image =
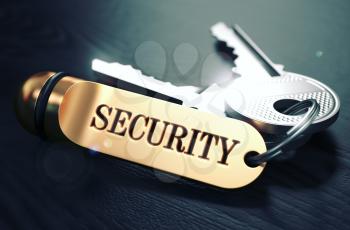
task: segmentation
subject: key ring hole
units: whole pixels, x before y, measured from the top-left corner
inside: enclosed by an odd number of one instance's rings
[[[286,112],[287,109],[295,105],[300,102],[300,101],[293,99],[281,99],[277,101],[273,104],[274,109],[280,113],[287,115],[293,116],[302,115],[307,112],[307,108],[304,109],[297,112],[298,113],[291,114]]]
[[[259,153],[254,151],[250,151],[246,153],[244,157],[244,161],[247,166],[252,168],[256,168],[258,166],[260,165],[253,164],[251,160],[248,158],[254,157],[258,155],[259,155]]]

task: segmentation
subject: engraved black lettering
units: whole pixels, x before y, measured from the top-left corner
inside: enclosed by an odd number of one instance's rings
[[[228,156],[237,144],[241,142],[240,141],[232,139],[232,143],[230,147],[228,149],[227,146],[227,142],[228,138],[220,136],[220,139],[222,144],[222,148],[223,152],[222,157],[220,161],[218,161],[218,163],[226,165],[228,165],[227,162],[227,160]]]
[[[165,148],[171,149],[173,150],[172,146],[175,139],[177,139],[176,150],[179,152],[183,152],[185,148],[185,146],[182,146],[182,138],[186,137],[188,132],[186,128],[184,126],[172,123],[170,124],[173,126],[167,143],[164,147]],[[178,130],[180,130],[180,133],[178,133]],[[163,123],[167,123],[169,122],[165,122]]]
[[[218,144],[219,136],[217,135],[205,132],[203,132],[200,138],[201,142],[205,137],[207,137],[205,145],[203,150],[202,155],[199,156],[199,158],[201,158],[209,160],[208,155],[213,139],[214,139],[216,145]]]
[[[107,107],[108,115],[111,115],[112,111],[113,108],[108,106],[109,105],[101,104],[96,109],[96,117],[94,116],[90,124],[90,127],[93,127],[99,130],[104,130],[108,125],[108,119],[106,115],[104,115],[102,109]],[[98,127],[96,123],[96,122],[97,117],[99,117],[103,123],[102,126]]]
[[[108,132],[116,134],[122,136],[124,136],[127,130],[127,129],[125,126],[123,129],[124,123],[125,125],[126,118],[129,120],[132,114],[131,112],[117,108],[115,108],[116,112],[116,114],[113,123],[111,127],[108,131]],[[119,123],[121,127],[120,126],[121,130],[119,131],[115,131]],[[122,114],[125,114],[127,117],[122,117]]]
[[[158,141],[152,141],[152,138],[154,134],[155,130],[157,126],[157,123],[161,120],[154,118],[150,118],[151,122],[152,122],[150,128],[147,138],[148,143],[152,145],[156,146],[160,145],[163,140],[165,132],[167,128],[170,123],[166,122],[164,122],[164,125],[163,130],[160,137]]]
[[[212,146],[221,144],[221,158],[216,162],[223,165],[228,165],[228,158],[240,141],[217,135],[192,128],[190,131],[184,126],[144,115],[140,114],[133,116],[132,112],[114,107],[116,112],[114,116],[112,115],[113,111],[113,107],[103,104],[101,104],[96,107],[95,114],[90,122],[90,126],[98,130],[105,130],[110,124],[110,128],[106,131],[117,135],[124,136],[127,132],[132,140],[140,140],[144,137],[150,145],[157,146],[161,145],[164,142],[163,148],[174,150],[175,148],[177,152],[182,152],[185,154],[194,156],[195,147],[198,141],[204,142],[204,146],[201,153],[198,154],[198,157],[204,159],[209,160],[209,152]],[[185,143],[186,137],[188,137],[189,141]],[[191,134],[191,138],[187,136]],[[169,133],[169,136],[164,134]],[[163,139],[167,136],[166,140]]]
[[[144,120],[144,126],[146,127],[148,123],[149,119],[149,117],[147,117],[141,114],[139,114],[134,117],[130,123],[129,128],[129,136],[134,140],[139,140],[144,136],[145,132],[143,130],[136,138],[134,131],[136,124],[141,118]]]
[[[194,147],[199,133],[201,132],[200,130],[192,129],[191,128],[192,132],[192,135],[188,148],[184,153],[191,155],[194,155],[193,152]]]

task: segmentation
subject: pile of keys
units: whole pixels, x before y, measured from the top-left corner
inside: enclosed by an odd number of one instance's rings
[[[230,81],[213,84],[203,89],[193,86],[178,86],[143,75],[141,71],[119,63],[110,63],[95,59],[92,63],[92,69],[103,76],[98,83],[81,79],[62,72],[40,72],[31,76],[22,85],[17,102],[16,111],[19,120],[26,129],[43,138],[47,138],[68,140],[82,147],[136,163],[224,188],[238,188],[249,184],[259,176],[268,161],[301,145],[314,133],[323,130],[334,122],[338,116],[340,105],[339,99],[334,91],[324,84],[314,79],[298,74],[284,71],[283,66],[275,64],[268,58],[239,26],[229,27],[222,23],[218,23],[211,28],[213,36],[231,48],[237,57]]]
[[[92,69],[97,72],[114,78],[118,81],[126,82],[176,99],[184,106],[190,107],[216,114],[225,117],[234,118],[247,122],[256,128],[264,137],[268,147],[274,146],[268,152],[255,161],[256,166],[280,154],[283,145],[293,141],[300,143],[304,143],[307,137],[326,128],[336,120],[339,112],[340,104],[339,98],[333,90],[324,84],[312,78],[302,75],[285,71],[283,66],[272,62],[243,30],[237,25],[230,27],[220,22],[211,27],[212,35],[221,42],[225,42],[228,47],[233,49],[234,54],[238,56],[234,61],[236,67],[232,69],[232,80],[223,84],[213,84],[204,89],[193,86],[176,86],[170,83],[158,80],[153,77],[143,75],[141,71],[119,63],[108,63],[98,59],[93,60]]]

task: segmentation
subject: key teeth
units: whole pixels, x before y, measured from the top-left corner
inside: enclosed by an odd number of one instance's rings
[[[140,77],[140,80],[144,78],[141,78],[142,77],[146,77],[154,81],[159,81],[159,80],[152,76],[144,74],[140,69],[137,69],[135,68],[131,65],[127,65],[121,64],[117,62],[109,62],[111,63],[107,63],[113,67],[114,66],[115,66],[119,68],[121,68],[119,67],[125,68],[125,72],[132,73],[136,73],[134,74],[139,76],[137,77]],[[168,82],[163,82],[166,84],[173,85],[172,83]]]
[[[278,71],[283,72],[284,72],[284,70],[285,66],[281,64],[274,64],[274,66]]]
[[[218,22],[212,26],[210,30],[212,35],[218,40],[225,43],[227,47],[229,47],[233,49],[232,54],[236,56],[238,56],[237,57],[233,63],[237,66],[233,68],[232,69],[233,73],[238,76],[242,76],[240,69],[240,57],[239,53],[236,53],[236,45],[229,41],[231,40],[225,37],[225,33],[222,33],[222,31],[230,32],[234,33],[232,29],[223,22]],[[284,66],[280,64],[274,64],[274,66],[280,73],[284,72]],[[235,25],[235,27],[238,27],[238,25]]]
[[[233,77],[241,77],[242,76],[239,71],[237,67],[233,67],[231,70],[233,74]]]
[[[121,64],[117,62],[113,62],[109,63],[95,58],[92,62],[92,68],[93,70],[127,82],[155,91],[168,96],[176,98],[180,100],[185,101],[189,104],[197,98],[200,88],[194,86],[182,88],[172,84],[171,82],[163,82],[159,80],[154,77],[143,74],[141,70],[135,68],[131,65],[127,65]],[[116,70],[119,70],[118,74],[114,74]],[[181,89],[181,92],[175,92],[179,89]],[[124,77],[127,76],[128,78]]]
[[[237,57],[233,63],[237,66],[232,68],[232,71],[234,75],[241,76],[241,74],[240,74],[237,62],[239,62],[239,54],[235,53],[235,45],[229,43],[229,39],[226,39],[223,34],[223,33],[218,32],[221,30],[231,31],[231,27],[230,29],[224,22],[218,22],[212,26],[210,30],[213,36],[218,40],[225,43],[227,47],[229,47],[233,49],[232,54],[236,56],[238,56]]]
[[[146,77],[153,78],[155,78],[150,76],[149,76],[145,74],[139,69],[137,69],[130,65],[124,65],[125,69],[129,72],[134,72],[136,74],[141,76],[141,75]],[[120,63],[111,62],[113,63],[110,63],[111,65],[118,64]]]
[[[240,60],[240,56],[237,52],[236,54],[235,44],[231,43],[230,44],[230,39],[226,39],[223,33],[220,33],[220,31],[224,30],[232,32],[232,29],[229,27],[223,22],[219,22],[217,23],[211,27],[211,32],[214,37],[218,40],[225,43],[227,47],[229,47],[233,49],[232,54],[236,56],[237,56],[234,62],[233,62],[236,66],[232,68],[232,73],[238,77],[242,76],[240,69],[240,63],[239,65]]]

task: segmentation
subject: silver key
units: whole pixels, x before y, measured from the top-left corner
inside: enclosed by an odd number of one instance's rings
[[[110,76],[141,87],[147,89],[175,98],[183,102],[183,104],[190,107],[196,104],[199,99],[199,95],[197,92],[201,89],[194,86],[176,86],[168,82],[164,82],[153,77],[144,75],[140,70],[136,69],[129,65],[124,65],[117,62],[109,63],[95,58],[92,62],[92,69],[97,72]]]
[[[144,75],[140,70],[136,69],[129,65],[124,65],[117,62],[109,63],[95,58],[92,62],[92,69],[95,71],[109,76],[141,87],[147,89],[149,89],[162,94],[182,101],[182,105],[189,107],[193,107],[203,111],[214,113],[218,115],[225,116],[225,106],[223,98],[221,97],[222,89],[218,84],[214,84],[207,88],[204,93],[198,93],[203,89],[193,86],[176,86],[168,82],[165,82],[158,80],[151,76]]]
[[[310,127],[309,132],[315,132],[327,127],[335,121],[339,112],[340,104],[339,98],[333,90],[324,84],[312,78],[300,74],[284,71],[282,66],[273,63],[249,37],[237,24],[232,29],[223,23],[218,23],[211,28],[212,34],[219,40],[226,43],[230,47],[234,49],[234,53],[239,57],[235,60],[236,66],[233,70],[241,77],[234,79],[228,87],[226,87],[225,94],[221,93],[225,99],[225,111],[228,116],[240,118],[252,124],[260,130],[267,133],[275,134],[279,134],[284,132],[297,123],[302,116],[301,115],[293,116],[282,114],[283,107],[287,107],[296,101],[314,98],[320,105],[321,109],[318,116]]]

